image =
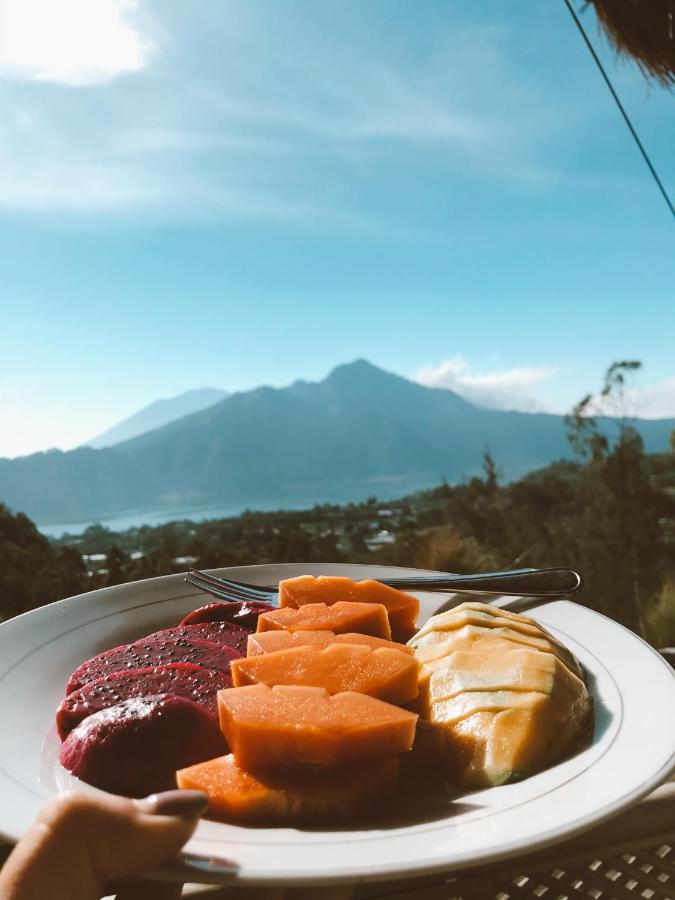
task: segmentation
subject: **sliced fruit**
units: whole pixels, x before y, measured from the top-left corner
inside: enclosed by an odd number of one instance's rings
[[[348,692],[331,695],[324,688],[280,685],[272,688],[261,684],[220,691],[218,697],[221,728],[239,766],[249,771],[269,771],[302,767],[317,768],[337,766],[381,756],[389,756],[412,749],[417,715],[363,694]]]
[[[223,602],[211,603],[194,610],[186,615],[179,624],[181,626],[211,622],[229,622],[252,630],[256,628],[258,615],[263,612],[269,611],[277,607],[269,603],[254,601],[243,601],[241,602]]]
[[[148,637],[171,639],[198,639],[214,642],[238,651],[241,655],[245,654],[247,638],[254,628],[230,622],[215,621],[200,624],[177,626],[154,633]]]
[[[588,708],[581,704],[575,704],[564,718],[556,720],[543,706],[528,710],[523,708],[504,710],[495,715],[491,735],[486,754],[486,773],[491,783],[517,775],[521,776],[542,769],[567,754],[576,737],[583,732],[588,720]]]
[[[410,642],[421,662],[420,693],[415,706],[426,721],[437,728],[442,738],[445,762],[456,781],[466,786],[496,785],[532,773],[563,757],[587,731],[593,705],[583,678],[583,670],[573,655],[533,620],[472,602],[430,619]]]
[[[447,699],[434,702],[429,706],[429,721],[446,726],[451,726],[464,719],[478,712],[492,712],[521,707],[528,708],[549,703],[549,697],[541,692],[500,690],[502,691],[468,691]]]
[[[538,623],[530,617],[527,616],[522,613],[516,613],[507,609],[491,604],[478,601],[465,601],[453,609],[460,610],[474,611],[483,613],[487,613],[496,617],[507,618],[513,621],[528,623],[539,627]]]
[[[430,617],[424,625],[408,643],[412,646],[424,645],[425,640],[431,633],[457,631],[468,626],[496,629],[507,628],[524,636],[539,639],[546,639],[557,648],[562,659],[576,674],[580,674],[581,667],[570,651],[534,620],[501,610],[487,604],[471,603],[464,603],[444,613]]]
[[[398,778],[398,760],[394,757],[388,757],[319,773],[303,773],[293,778],[264,774],[253,775],[236,765],[232,754],[186,768],[175,773],[179,788],[204,791],[209,797],[208,815],[226,822],[247,824],[284,825],[290,826],[348,821],[354,818],[362,811],[389,798],[395,790]]]
[[[538,771],[566,755],[585,732],[590,719],[591,706],[587,696],[579,696],[571,702],[561,702],[542,692],[464,692],[449,700],[441,701],[431,706],[431,722],[442,728],[446,758],[458,781],[465,786],[477,786],[497,784]]]
[[[334,643],[324,647],[300,646],[235,661],[231,667],[234,687],[250,684],[283,685],[304,685],[322,687],[332,694],[355,691],[395,704],[404,704],[414,699],[418,692],[418,662],[414,657],[387,647],[372,648],[367,646],[342,643]]]
[[[115,672],[88,683],[64,698],[57,711],[56,718],[57,730],[62,739],[86,717],[130,698],[159,694],[173,694],[185,697],[199,704],[212,716],[216,717],[216,694],[218,690],[230,687],[232,683],[230,675],[188,663],[176,663],[166,665]]]
[[[431,631],[420,637],[416,635],[407,645],[413,647],[420,662],[425,663],[441,658],[456,650],[467,650],[476,649],[479,641],[481,653],[488,651],[496,653],[507,652],[514,647],[523,646],[555,654],[577,676],[582,677],[582,668],[572,653],[542,630],[540,636],[525,634],[508,627],[498,627],[466,625],[460,628],[447,631],[443,630]]]
[[[332,605],[340,601],[381,604],[387,609],[393,640],[406,641],[415,631],[415,623],[419,610],[419,601],[411,595],[395,589],[372,579],[356,581],[346,577],[334,576],[322,576],[316,577],[307,575],[284,580],[279,583],[279,599],[280,607],[297,608],[307,604],[322,603]]]
[[[117,671],[152,667],[177,662],[188,662],[229,674],[231,660],[241,657],[241,652],[214,642],[184,638],[168,638],[161,636],[151,635],[133,643],[123,645],[101,653],[82,664],[71,676],[65,694],[69,694],[90,682]]]
[[[590,709],[577,707],[566,719],[552,717],[544,703],[531,706],[475,713],[454,724],[451,731],[444,731],[446,763],[460,784],[472,788],[499,785],[533,774],[565,757],[587,735],[590,725]]]
[[[250,657],[266,653],[289,649],[300,646],[325,647],[333,643],[343,643],[367,646],[374,648],[382,647],[387,648],[392,648],[410,655],[415,652],[413,648],[407,645],[368,635],[352,632],[337,634],[331,631],[297,631],[273,630],[250,635],[247,644],[247,656]]]
[[[541,627],[526,620],[522,622],[493,614],[486,604],[486,609],[481,611],[474,609],[463,609],[464,604],[443,613],[430,617],[424,625],[411,640],[415,641],[434,630],[447,631],[458,629],[468,625],[475,625],[492,628],[507,626],[524,634],[540,637],[542,633]]]
[[[553,654],[531,649],[511,649],[497,654],[479,644],[481,651],[456,651],[443,658],[424,665],[424,679],[428,681],[428,690],[430,701],[435,702],[453,697],[465,691],[537,691],[554,696],[574,698],[578,693],[586,691],[583,682],[575,675]]]
[[[62,765],[83,781],[100,789],[130,797],[142,797],[154,792],[169,790],[175,786],[175,770],[211,758],[228,750],[216,720],[199,705],[184,697],[164,694],[128,699],[89,716],[70,732],[61,746],[59,758]]]
[[[380,604],[358,603],[340,601],[330,606],[322,603],[307,604],[297,608],[288,607],[261,614],[258,620],[257,631],[262,632],[277,629],[282,629],[290,631],[325,630],[337,633],[358,632],[371,635],[389,640],[392,636],[385,607]]]
[[[483,691],[465,691],[450,698],[433,702],[429,710],[429,721],[450,725],[476,712],[487,711],[496,711],[513,708],[530,708],[542,705],[546,706],[552,719],[563,720],[569,715],[575,715],[578,708],[584,709],[589,706],[588,696],[585,690],[573,697],[548,694],[538,691],[487,690]]]
[[[492,724],[496,715],[496,711],[480,711],[472,714],[456,722],[450,727],[441,727],[437,730],[443,745],[443,764],[451,780],[465,787],[482,787],[491,785],[490,777],[485,773],[485,759],[490,739]],[[499,783],[505,783],[511,776],[506,775]]]

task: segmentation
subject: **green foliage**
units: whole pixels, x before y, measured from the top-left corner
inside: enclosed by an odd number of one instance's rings
[[[500,562],[492,551],[483,546],[473,537],[463,537],[450,526],[435,529],[427,534],[416,560],[416,565],[422,568],[464,574],[483,571],[494,571],[500,567]]]
[[[613,444],[599,431],[596,418],[588,414],[592,401],[587,397],[578,404],[567,421],[570,443],[584,465],[576,488],[576,506],[573,516],[575,528],[567,541],[575,548],[574,557],[584,576],[585,586],[583,597],[587,602],[636,631],[640,631],[643,604],[653,597],[661,581],[665,554],[659,522],[660,498],[647,475],[642,438],[625,420],[625,389],[627,376],[641,368],[637,360],[612,363],[606,374],[600,396],[605,406],[611,407],[618,424],[618,436]]]
[[[23,514],[13,515],[4,505],[0,504],[0,621],[57,599],[86,590],[86,577],[81,555],[71,548],[56,548],[39,532],[31,521]]]
[[[668,647],[675,647],[675,580],[668,580],[653,601],[648,604],[644,615],[645,629],[645,637],[656,646],[661,648]]]

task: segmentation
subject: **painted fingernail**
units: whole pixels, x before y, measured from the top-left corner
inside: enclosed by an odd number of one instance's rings
[[[148,814],[172,816],[195,817],[206,811],[208,804],[208,796],[201,791],[189,790],[172,790],[152,795],[136,802],[142,812]]]

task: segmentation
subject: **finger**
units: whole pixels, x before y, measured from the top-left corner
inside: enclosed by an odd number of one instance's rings
[[[205,811],[208,801],[206,795],[197,791],[174,790],[151,796],[143,800],[129,801],[119,798],[112,798],[125,805],[118,816],[108,818],[102,824],[100,838],[91,842],[92,857],[97,870],[105,875],[106,880],[132,876],[157,867],[170,858],[175,856],[194,831],[200,814]],[[132,810],[128,810],[127,804],[131,804]]]
[[[48,897],[52,900],[95,900],[111,880],[135,875],[158,866],[175,855],[192,833],[208,800],[201,792],[171,791],[139,801],[103,794],[94,796],[72,793],[55,798],[44,807],[35,823],[13,852],[0,875],[0,900],[32,900],[36,897]]]

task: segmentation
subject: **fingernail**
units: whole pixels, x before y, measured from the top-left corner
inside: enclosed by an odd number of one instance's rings
[[[172,790],[152,795],[136,802],[142,812],[148,814],[172,816],[197,817],[207,810],[208,802],[208,796],[201,791],[189,790]]]

